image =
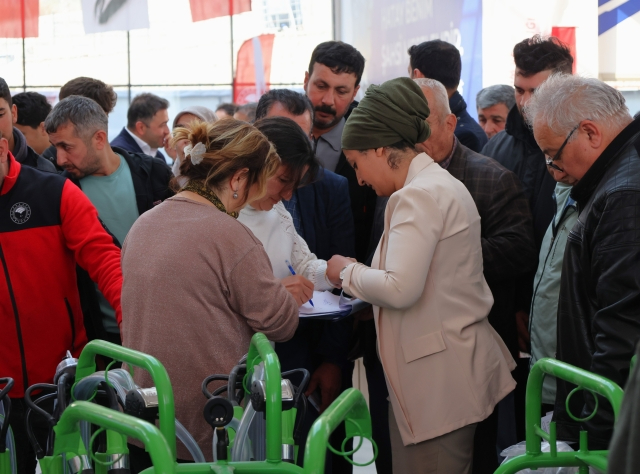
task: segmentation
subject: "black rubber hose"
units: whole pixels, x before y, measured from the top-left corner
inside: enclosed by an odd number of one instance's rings
[[[55,418],[50,414],[43,409],[38,406],[32,401],[31,396],[31,392],[35,390],[51,390],[56,392],[52,395],[57,396],[57,385],[49,384],[42,383],[40,384],[35,384],[27,388],[24,395],[24,400],[28,407],[45,418],[50,426],[51,427],[55,426],[56,422]]]
[[[303,429],[302,429],[308,408],[307,398],[303,393],[301,397],[302,403],[302,408],[298,408],[296,423],[295,423],[293,435],[294,443],[299,446],[305,442]]]
[[[308,370],[303,368],[298,368],[282,373],[282,378],[289,376],[295,373],[302,373],[303,377],[301,382],[298,386],[296,392],[294,396],[294,407],[299,408],[299,403],[300,397],[305,391],[309,383],[310,379],[310,374]]]
[[[12,388],[14,384],[14,380],[11,378],[0,378],[0,384],[6,384],[4,388],[0,392],[0,403],[3,403],[4,407],[5,418],[0,427],[0,453],[6,452],[6,436],[8,431],[9,425],[9,420],[11,412],[11,400],[8,395]]]
[[[42,459],[45,455],[45,453],[34,435],[30,422],[30,417],[33,410],[37,413],[43,412],[53,419],[53,417],[36,405],[42,402],[57,397],[57,393],[51,393],[41,397],[34,403],[29,399],[28,408],[25,415],[25,424],[28,438],[33,447],[38,459]],[[50,432],[49,439],[51,438],[52,428],[50,427]],[[25,402],[27,398],[25,392]],[[35,407],[35,410],[31,409]]]
[[[207,399],[211,399],[214,395],[208,391],[207,385],[214,381],[228,381],[229,377],[228,375],[220,374],[214,374],[205,378],[201,386],[202,392]]]
[[[228,377],[227,397],[232,404],[232,405],[237,406],[239,404],[236,397],[235,390],[237,378],[240,372],[243,371],[246,373],[246,364],[241,364],[233,367]]]
[[[57,403],[54,412],[53,416],[56,424],[59,421],[60,417],[67,406],[67,386],[70,374],[66,373],[62,373],[57,382]]]

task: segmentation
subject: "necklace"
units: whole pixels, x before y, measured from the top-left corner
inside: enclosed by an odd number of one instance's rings
[[[238,218],[239,213],[234,211],[230,212],[227,211],[226,208],[215,193],[205,186],[203,181],[195,181],[191,180],[179,191],[189,191],[197,194],[201,196],[209,201],[217,208],[221,211],[236,219]]]

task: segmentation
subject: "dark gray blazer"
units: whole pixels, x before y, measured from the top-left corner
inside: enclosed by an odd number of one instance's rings
[[[474,152],[457,141],[451,161],[447,169],[450,174],[462,182],[468,190],[476,203],[481,219],[481,235],[485,278],[494,296],[494,305],[489,315],[489,321],[507,345],[515,358],[518,354],[518,349],[515,313],[521,309],[528,310],[528,307],[522,308],[517,298],[519,278],[526,276],[537,268],[538,258],[534,237],[531,211],[521,183],[515,174],[508,170],[493,159]]]

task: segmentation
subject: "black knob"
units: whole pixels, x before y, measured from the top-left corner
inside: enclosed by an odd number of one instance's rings
[[[204,412],[204,417],[208,424],[209,424],[214,428],[223,427],[230,423],[233,418],[234,411],[231,402],[225,398],[219,396],[215,396],[210,398],[205,405]]]

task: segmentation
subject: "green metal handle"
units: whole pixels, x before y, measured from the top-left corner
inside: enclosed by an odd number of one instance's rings
[[[156,474],[174,474],[176,465],[174,456],[166,439],[156,426],[131,416],[88,402],[77,401],[71,404],[63,413],[58,423],[54,428],[56,439],[54,449],[54,456],[67,452],[74,452],[77,448],[77,441],[79,434],[79,421],[85,421],[142,441],[153,462]]]
[[[155,357],[127,348],[101,340],[92,340],[85,346],[80,356],[76,370],[76,382],[96,372],[95,355],[102,355],[147,370],[151,376],[157,391],[158,397],[159,423],[160,430],[169,444],[174,460],[176,459],[175,409],[172,386],[166,369]]]
[[[358,390],[351,388],[343,392],[312,425],[307,439],[304,458],[304,472],[308,474],[320,474],[324,473],[326,451],[331,433],[345,420],[352,420],[357,423],[345,423],[347,437],[360,436],[371,439],[372,434],[371,419],[367,405],[362,393]]]
[[[247,360],[247,369],[250,375],[253,370],[253,367],[264,361],[266,393],[266,461],[274,463],[282,461],[282,425],[281,414],[282,410],[281,377],[280,363],[275,352],[267,338],[264,334],[257,333],[252,337]]]
[[[544,376],[548,374],[582,387],[604,397],[610,402],[614,412],[615,422],[619,415],[624,392],[617,384],[606,378],[554,359],[544,358],[536,362],[531,369],[527,383],[526,392],[526,454],[541,454],[541,436],[535,431],[541,420],[542,386]],[[549,440],[551,444],[555,444],[555,439]]]

